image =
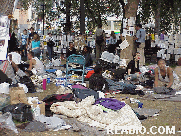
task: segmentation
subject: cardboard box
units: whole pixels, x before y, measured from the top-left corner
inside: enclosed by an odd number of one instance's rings
[[[28,101],[25,93],[23,87],[14,87],[10,88],[10,93],[9,91],[11,99],[11,104],[23,103],[28,104]]]
[[[35,107],[36,109],[37,105],[39,105],[40,109],[40,114],[46,115],[45,114],[45,102],[41,101],[39,101],[40,104],[37,104],[37,102],[34,103],[33,101],[33,107]]]

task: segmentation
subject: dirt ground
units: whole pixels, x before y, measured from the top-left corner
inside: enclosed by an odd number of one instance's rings
[[[154,101],[148,100],[140,100],[143,104],[143,108],[155,109],[159,109],[162,111],[160,111],[158,116],[150,117],[142,122],[142,125],[146,128],[147,132],[153,126],[157,126],[157,128],[160,126],[167,127],[165,126],[169,126],[171,128],[173,126],[175,126],[175,131],[180,131],[181,129],[181,103],[179,102],[164,101],[158,100]],[[58,135],[65,136],[78,136],[81,135],[77,132],[71,132],[67,130],[63,130],[55,132],[53,131],[38,132],[34,132],[30,133],[21,131],[21,129],[18,129],[19,132],[21,132],[17,135],[22,136],[55,136],[53,135],[60,136]],[[27,97],[38,97],[40,101],[41,100],[46,96],[54,93],[57,91],[58,87],[53,84],[49,84],[48,83],[47,88],[44,92],[39,93],[27,94]],[[138,98],[140,97],[137,95],[116,94],[115,97],[116,99],[121,100],[121,97]],[[128,103],[132,108],[136,108],[138,105],[136,104]],[[153,132],[157,132],[157,130],[158,129],[153,129]],[[181,135],[181,133],[177,133],[174,135]],[[117,135],[122,135],[120,134],[114,134]],[[18,125],[20,124],[15,124]],[[144,134],[147,135],[149,134]]]
[[[157,128],[161,126],[165,127],[168,126],[171,128],[172,126],[176,126],[175,127],[176,136],[181,136],[181,132],[177,132],[177,131],[181,131],[181,102],[164,101],[158,100],[153,101],[151,100],[140,100],[143,104],[143,108],[153,109],[157,109],[161,110],[158,116],[150,117],[149,117],[141,123],[146,128],[146,132],[150,132],[149,131],[152,126],[156,126]],[[17,135],[22,136],[77,136],[81,135],[77,132],[71,132],[67,130],[62,130],[55,132],[55,131],[35,132],[30,133],[21,131],[22,130],[18,128],[18,131],[21,132]],[[38,97],[40,101],[48,95],[50,95],[54,93],[58,90],[59,86],[58,88],[55,84],[49,83],[51,84],[47,84],[47,89],[43,92],[38,93],[34,93],[30,94],[31,93],[26,94],[28,98],[29,97]],[[138,98],[140,97],[138,95],[120,94],[116,94],[115,97],[116,99],[121,100],[121,97]],[[127,104],[128,104],[133,108],[137,108],[138,105],[136,104],[132,104],[128,102]],[[161,134],[157,133],[156,136],[160,135],[163,136],[167,134],[163,133],[165,134]],[[9,133],[7,133],[7,136],[13,136],[13,134]],[[158,129],[153,129],[153,132],[158,132]],[[143,135],[148,135],[150,136],[152,134],[148,134],[146,133]],[[20,125],[21,124],[16,124],[16,126]],[[120,134],[113,134],[116,135],[122,135]],[[172,133],[171,136],[173,135]]]

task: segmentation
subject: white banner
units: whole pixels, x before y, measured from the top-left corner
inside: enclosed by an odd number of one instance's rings
[[[7,54],[8,42],[8,38],[6,38],[2,39],[4,38],[0,38],[0,52],[1,56],[0,54],[0,60],[6,60]]]
[[[9,40],[9,28],[10,22],[9,24],[8,16],[1,16],[0,19],[0,37],[3,38],[8,38]]]

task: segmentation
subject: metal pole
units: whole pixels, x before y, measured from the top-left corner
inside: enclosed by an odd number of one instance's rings
[[[44,34],[44,8],[45,4],[44,6],[44,0],[43,1],[43,36]]]

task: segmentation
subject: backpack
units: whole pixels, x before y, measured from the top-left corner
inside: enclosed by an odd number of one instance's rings
[[[50,47],[52,47],[56,44],[54,42],[50,40],[48,43],[47,41],[47,45]]]
[[[101,44],[104,40],[103,33],[99,36],[96,36],[96,42],[97,44]]]

